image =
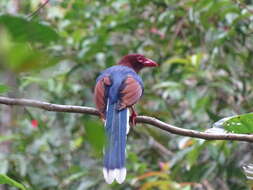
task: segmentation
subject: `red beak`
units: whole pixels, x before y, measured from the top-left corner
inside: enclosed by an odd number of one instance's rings
[[[146,67],[155,67],[159,65],[154,61],[150,59],[146,58],[145,62],[142,64]]]

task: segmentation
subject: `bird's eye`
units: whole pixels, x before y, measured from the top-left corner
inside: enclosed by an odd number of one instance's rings
[[[145,61],[144,57],[140,56],[138,58],[137,56],[137,60],[139,63],[143,63]]]

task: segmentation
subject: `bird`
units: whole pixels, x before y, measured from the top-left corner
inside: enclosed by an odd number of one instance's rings
[[[142,79],[138,74],[144,67],[155,67],[159,65],[156,62],[148,58],[141,54],[129,54],[120,59],[117,65],[108,68],[100,73],[96,80],[96,84],[94,90],[94,99],[96,107],[100,114],[100,117],[104,120],[105,132],[107,139],[107,143],[105,147],[103,166],[103,173],[106,183],[111,184],[115,179],[117,183],[122,184],[126,177],[125,159],[126,149],[126,141],[130,126],[135,126],[137,114],[134,109],[133,105],[136,104],[143,94],[144,85]]]

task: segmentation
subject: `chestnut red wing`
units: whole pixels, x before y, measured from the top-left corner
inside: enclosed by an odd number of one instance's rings
[[[94,94],[95,98],[94,96],[96,106],[99,111],[99,112],[104,113],[105,109],[106,109],[105,90],[106,86],[109,86],[111,83],[110,78],[107,76],[98,81],[95,87]]]
[[[138,81],[133,78],[132,76],[128,76],[126,80],[125,80],[123,85],[124,87],[120,93],[121,97],[120,102],[120,106],[119,108],[120,110],[125,108],[126,107],[134,105],[140,98],[142,94],[143,91],[141,86]]]

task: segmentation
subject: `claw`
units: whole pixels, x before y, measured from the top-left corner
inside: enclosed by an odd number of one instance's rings
[[[132,106],[129,108],[131,108],[131,112],[130,121],[130,125],[132,126],[136,126],[136,120],[137,114]]]
[[[99,117],[104,123],[105,121],[105,117],[103,113],[100,113]]]

